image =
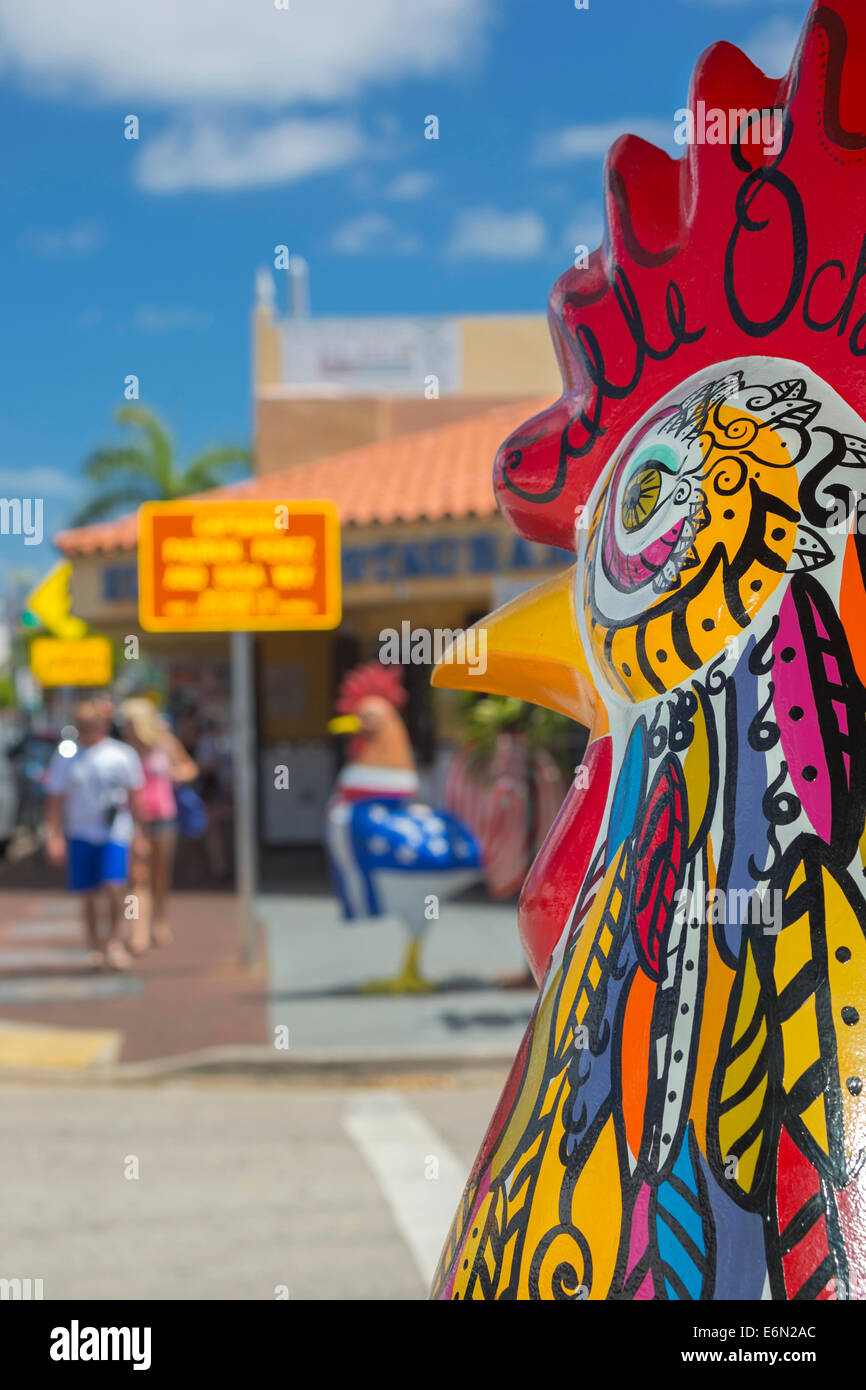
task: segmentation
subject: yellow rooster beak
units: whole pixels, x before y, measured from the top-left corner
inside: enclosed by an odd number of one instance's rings
[[[360,731],[362,727],[361,719],[356,715],[346,715],[333,718],[327,723],[327,728],[330,733],[338,735],[352,734]]]
[[[434,669],[432,686],[513,696],[560,713],[600,733],[605,714],[594,691],[575,618],[574,593],[575,565],[510,601],[471,629],[479,634],[475,646],[455,640]],[[478,660],[466,662],[467,651],[484,652],[486,642],[486,670]]]

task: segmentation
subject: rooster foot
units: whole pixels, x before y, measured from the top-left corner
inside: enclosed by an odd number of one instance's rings
[[[436,990],[436,985],[420,976],[404,973],[402,972],[390,979],[374,980],[366,982],[361,988],[363,993],[376,994],[391,993],[395,994],[410,993],[426,993]]]
[[[393,978],[369,981],[362,986],[363,993],[383,994],[388,993],[395,994],[426,993],[436,990],[436,985],[422,976],[417,965],[420,952],[420,942],[413,939],[408,948],[400,970]]]

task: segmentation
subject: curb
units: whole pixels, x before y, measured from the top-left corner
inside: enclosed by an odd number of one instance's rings
[[[303,1050],[278,1055],[267,1045],[237,1045],[214,1047],[168,1057],[128,1063],[97,1063],[73,1069],[64,1068],[0,1066],[0,1084],[9,1083],[78,1086],[102,1086],[151,1083],[171,1079],[210,1077],[292,1082],[374,1078],[389,1075],[437,1074],[490,1068],[507,1069],[514,1060],[515,1048],[439,1049],[369,1049],[362,1051]]]

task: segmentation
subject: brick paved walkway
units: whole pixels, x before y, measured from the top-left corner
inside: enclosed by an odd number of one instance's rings
[[[11,1025],[34,1024],[53,1030],[83,1030],[93,1035],[92,1052],[126,1062],[161,1057],[227,1044],[265,1044],[267,1013],[262,971],[247,973],[240,967],[235,903],[231,893],[178,893],[173,898],[170,914],[175,940],[137,959],[129,973],[93,972],[88,967],[74,899],[59,891],[0,890],[0,1064],[9,1048],[22,1049]],[[70,1065],[82,1065],[71,1057],[91,1059],[80,1038],[69,1039]],[[63,1048],[55,1035],[54,1053]],[[116,1035],[114,1048],[106,1035]]]

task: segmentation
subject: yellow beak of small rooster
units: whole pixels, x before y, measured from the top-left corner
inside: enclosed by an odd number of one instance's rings
[[[362,727],[362,723],[358,715],[350,714],[335,717],[328,721],[327,726],[328,731],[335,735],[351,735],[359,732]]]

